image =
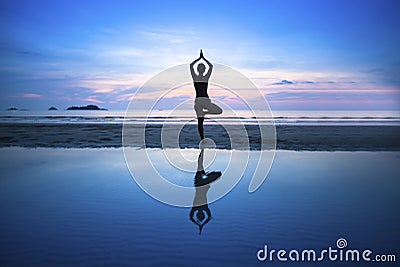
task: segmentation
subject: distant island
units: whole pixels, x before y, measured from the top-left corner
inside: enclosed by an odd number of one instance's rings
[[[19,109],[16,108],[16,107],[11,107],[5,110],[13,111],[12,110],[14,111]]]
[[[47,109],[50,111],[53,110],[59,110],[55,107],[53,106]]]
[[[97,107],[99,106],[93,105],[88,105],[84,106],[72,106],[67,108],[67,110],[106,110],[108,109],[102,108]]]

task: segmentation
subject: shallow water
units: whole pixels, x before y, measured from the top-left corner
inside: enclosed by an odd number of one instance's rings
[[[366,111],[346,110],[340,111],[324,110],[318,111],[314,110],[310,111],[302,110],[274,110],[273,114],[267,111],[257,111],[258,114],[264,114],[265,116],[255,118],[255,111],[247,110],[233,110],[225,109],[222,115],[206,119],[206,124],[212,123],[227,124],[236,124],[240,123],[249,124],[271,124],[272,122],[276,125],[307,126],[319,126],[323,125],[338,126],[400,126],[400,114],[398,110],[375,111],[371,110]],[[137,110],[129,110],[129,114],[124,110],[114,110],[110,111],[106,110],[95,111],[87,110],[66,110],[46,111],[12,110],[0,111],[0,123],[49,124],[118,124],[126,123],[131,124],[141,124],[145,122],[148,124],[196,124],[194,109],[190,108],[188,109],[181,109],[176,113],[176,109],[170,110],[159,110],[155,109],[151,111]]]
[[[189,219],[190,208],[179,208],[160,203],[144,193],[133,180],[125,164],[122,149],[48,149],[2,148],[0,152],[0,208],[2,215],[0,223],[0,266],[145,266],[161,264],[165,266],[243,266],[272,264],[268,262],[260,263],[255,254],[266,245],[274,249],[321,249],[336,245],[336,240],[341,237],[346,238],[349,248],[370,249],[375,253],[396,254],[399,258],[400,230],[399,221],[400,194],[398,194],[400,171],[400,152],[306,152],[278,151],[268,178],[256,192],[251,194],[247,191],[254,161],[250,162],[244,177],[232,191],[221,199],[208,205],[213,216],[200,235],[197,227]],[[229,151],[217,151],[217,159],[206,170],[223,170],[229,159]],[[184,172],[171,178],[185,182],[193,180],[194,172]],[[155,157],[163,155],[163,150],[156,149],[151,151]],[[158,168],[167,173],[171,171],[168,166]],[[198,150],[187,150],[188,154],[196,155]],[[314,264],[325,266],[328,262]]]

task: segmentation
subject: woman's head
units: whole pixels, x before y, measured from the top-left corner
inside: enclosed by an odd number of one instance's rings
[[[199,74],[203,75],[205,71],[206,68],[204,64],[203,63],[199,63],[197,67],[197,72],[198,70]]]
[[[199,219],[197,220],[203,221],[205,217],[204,211],[200,210],[199,210],[196,215],[196,217]]]

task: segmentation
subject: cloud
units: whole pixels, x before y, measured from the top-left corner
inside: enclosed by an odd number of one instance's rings
[[[26,93],[19,96],[23,98],[38,99],[42,99],[43,97],[42,95],[33,93]]]
[[[142,31],[130,27],[125,29],[104,28],[98,42],[87,42],[78,47],[50,46],[39,50],[34,47],[12,46],[0,41],[0,53],[19,59],[9,65],[0,65],[0,76],[3,80],[2,84],[8,85],[1,94],[28,99],[58,99],[66,101],[82,101],[92,103],[111,103],[121,107],[132,98],[136,90],[155,74],[168,67],[181,63],[188,63],[195,57],[199,47],[205,48],[206,55],[210,60],[236,66],[260,88],[267,96],[275,101],[285,101],[290,99],[294,101],[318,101],[318,96],[323,101],[335,101],[342,92],[344,97],[359,99],[364,92],[366,98],[376,99],[385,98],[383,94],[374,95],[369,93],[386,93],[391,95],[393,99],[399,99],[399,94],[392,94],[400,91],[398,87],[381,83],[376,77],[382,76],[388,69],[373,68],[362,71],[356,70],[313,68],[304,63],[296,63],[299,59],[289,59],[281,55],[266,51],[264,44],[260,47],[250,41],[235,40],[236,53],[231,53],[232,35],[220,36],[207,33],[207,38],[202,38],[205,33],[197,30],[177,30],[142,28]],[[169,102],[193,98],[195,93],[191,84],[186,88],[179,88],[164,96]],[[210,96],[223,102],[239,104],[236,98],[227,96],[227,91],[220,88],[212,88],[210,83]],[[153,101],[159,90],[165,90],[165,86],[157,84],[152,88],[145,88],[146,94],[139,95],[143,101]],[[248,89],[238,86],[232,91],[241,92],[256,102],[258,94]],[[24,85],[15,92],[14,86],[19,85],[19,81],[25,81]],[[187,68],[181,72],[188,76]],[[286,95],[272,95],[279,92]],[[203,39],[208,41],[203,47]],[[295,92],[304,92],[300,96]],[[39,94],[29,93],[33,91]]]
[[[30,46],[29,48],[24,46],[19,43],[11,42],[6,42],[2,41],[1,43],[0,41],[0,52],[3,53],[10,53],[25,56],[42,56],[43,54],[37,50],[33,49]]]
[[[370,100],[383,100],[387,101],[398,98],[400,94],[399,92],[393,92],[389,93],[385,92],[365,92],[343,91],[311,92],[279,92],[271,93],[267,95],[268,99],[275,100],[299,100],[327,101],[345,101]]]
[[[185,43],[197,38],[196,36],[196,32],[195,31],[191,31],[179,30],[181,31],[173,30],[169,30],[157,29],[159,30],[149,31],[141,31],[140,34],[144,35],[150,39],[158,41],[163,41],[175,44]]]
[[[272,85],[288,85],[295,84],[293,83],[295,82],[286,80],[282,80],[279,82],[272,83]]]
[[[304,84],[315,84],[315,82],[313,81],[304,81],[300,83]]]
[[[96,98],[96,96],[88,96],[90,97],[83,98],[82,101],[86,101],[87,102],[101,104],[105,102],[103,101],[102,101]]]
[[[382,73],[386,71],[382,68],[373,68],[371,69],[359,71],[362,73],[366,73],[368,74],[375,73]]]
[[[271,85],[310,85],[319,84],[317,85],[326,84],[336,84],[339,82],[331,81],[317,81],[319,82],[307,80],[305,81],[292,81],[285,79],[278,82],[271,83]],[[352,81],[342,81],[341,84],[355,84],[358,82]]]
[[[21,51],[16,51],[17,54],[29,56],[42,56],[42,54],[38,52],[31,50],[19,50]]]
[[[295,92],[277,92],[269,94],[265,96],[272,108],[273,109],[284,109],[291,110],[301,109],[328,110],[332,109],[339,110],[378,110],[383,109],[390,110],[397,109],[398,105],[398,100],[400,96],[400,92],[391,92],[391,93],[375,91],[374,92],[366,91],[356,92],[352,91],[346,92],[347,91],[309,92]]]
[[[146,49],[141,49],[134,47],[126,47],[123,46],[119,47],[115,47],[108,49],[104,49],[104,51],[102,51],[102,55],[116,58],[114,57],[125,57],[132,58],[141,57],[144,55],[149,54],[149,51],[144,50]]]

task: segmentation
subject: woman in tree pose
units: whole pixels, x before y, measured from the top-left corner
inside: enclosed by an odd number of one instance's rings
[[[208,82],[211,75],[213,69],[213,65],[203,56],[202,50],[200,50],[200,54],[199,58],[194,61],[190,64],[190,70],[194,85],[196,93],[196,97],[194,107],[197,116],[198,122],[198,130],[201,140],[205,139],[204,138],[204,132],[203,125],[205,114],[213,114],[217,115],[222,113],[222,109],[210,100],[207,92],[208,86]],[[202,61],[203,61],[209,66],[206,72],[206,67]],[[197,63],[197,75],[196,73],[195,66]]]
[[[204,156],[204,149],[201,149],[198,159],[198,163],[197,170],[196,174],[194,178],[194,184],[196,189],[192,207],[190,213],[190,219],[194,224],[198,226],[199,230],[199,234],[201,234],[203,227],[210,221],[212,217],[211,212],[208,206],[207,195],[208,191],[210,188],[210,184],[220,178],[222,174],[220,171],[205,172],[203,164]]]

